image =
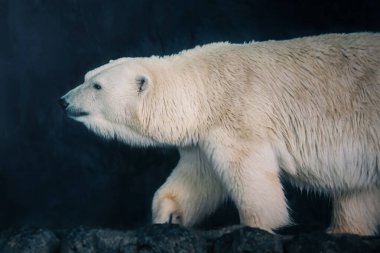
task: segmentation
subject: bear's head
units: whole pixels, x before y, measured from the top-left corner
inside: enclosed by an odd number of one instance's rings
[[[133,145],[141,146],[174,145],[187,145],[194,142],[198,127],[196,118],[199,111],[197,100],[193,95],[195,87],[191,88],[172,73],[166,73],[162,58],[121,58],[90,71],[85,76],[84,83],[73,89],[60,98],[60,103],[68,117],[80,122],[97,134],[108,139],[115,139]]]

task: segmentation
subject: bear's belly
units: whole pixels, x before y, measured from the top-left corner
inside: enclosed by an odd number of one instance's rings
[[[334,193],[370,187],[374,185],[380,185],[380,175],[376,156],[371,156],[367,154],[357,154],[349,156],[343,152],[339,154],[332,152],[324,157],[305,157],[301,160],[295,162],[296,168],[290,169],[286,168],[282,168],[283,176],[287,180],[293,185],[299,188],[310,189],[310,190],[328,192]]]
[[[353,120],[349,120],[343,121],[345,128],[335,126],[337,123],[331,119],[326,119],[322,122],[321,120],[314,122],[303,122],[298,130],[290,131],[283,134],[281,139],[280,144],[276,145],[279,156],[280,166],[283,171],[285,176],[290,182],[296,186],[327,192],[335,192],[362,189],[376,185],[380,186],[380,169],[378,165],[378,160],[380,156],[380,137],[377,128],[371,127],[367,125],[353,124]],[[301,118],[297,121],[301,122]]]

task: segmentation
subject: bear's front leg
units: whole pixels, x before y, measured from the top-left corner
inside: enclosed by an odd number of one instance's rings
[[[269,231],[282,226],[287,225],[290,221],[285,197],[279,177],[279,168],[276,157],[274,152],[269,144],[258,144],[244,140],[229,140],[227,135],[217,134],[218,138],[211,139],[204,143],[203,147],[213,164],[215,170],[220,177],[226,187],[230,196],[236,205],[239,212],[241,223],[252,227],[257,227]]]
[[[154,196],[152,208],[153,223],[174,223],[189,226],[193,225],[209,214],[213,212],[217,207],[226,197],[225,191],[220,181],[208,162],[206,158],[197,147],[179,148],[180,155],[180,159],[178,164],[166,181],[157,191]]]

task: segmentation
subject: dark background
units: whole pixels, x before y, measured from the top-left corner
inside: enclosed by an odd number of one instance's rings
[[[0,0],[0,229],[21,225],[55,228],[68,228],[81,225],[116,228],[134,228],[150,222],[150,207],[153,193],[164,181],[179,159],[175,149],[133,149],[117,143],[105,141],[95,136],[81,125],[65,118],[57,103],[59,97],[75,86],[81,83],[85,72],[112,59],[124,56],[143,56],[171,54],[204,43],[218,41],[244,42],[255,40],[282,39],[333,32],[380,31],[380,8],[377,0],[346,1],[310,0],[238,0],[234,1],[210,0],[179,1],[124,0],[110,1],[92,0]],[[293,216],[303,230],[323,229],[329,221],[330,202],[312,193],[302,193],[286,185],[289,202],[294,211]],[[230,203],[206,222],[203,227],[220,226],[237,222],[236,212]]]

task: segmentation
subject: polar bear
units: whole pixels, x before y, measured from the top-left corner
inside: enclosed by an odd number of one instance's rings
[[[288,180],[297,187],[329,194],[333,200],[333,216],[329,232],[374,235],[380,222],[380,34],[372,33],[332,34],[281,41],[254,42],[245,44],[213,43],[165,57],[133,58],[121,58],[88,72],[83,83],[60,98],[60,102],[68,116],[86,125],[89,129],[106,138],[116,139],[133,146],[175,146],[179,148],[180,158],[178,164],[166,181],[155,194],[152,207],[154,223],[175,223],[191,226],[210,214],[227,198],[231,198],[237,207],[242,224],[271,231],[291,222],[285,196],[280,180],[280,176]]]

